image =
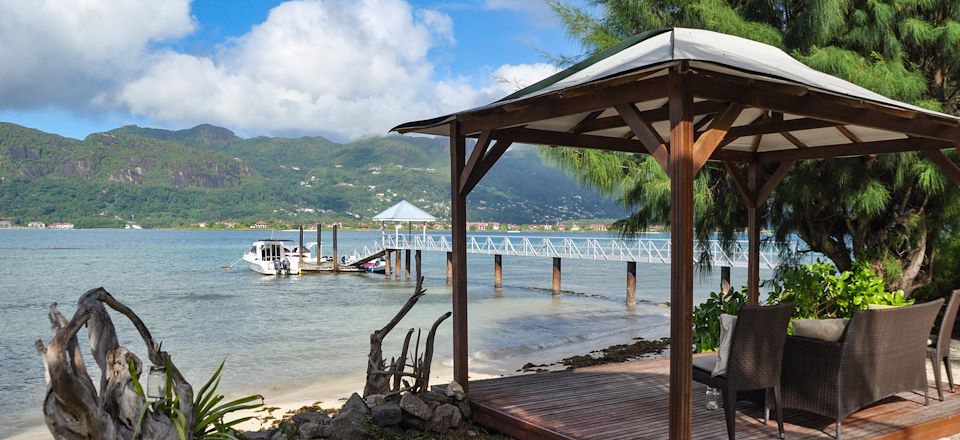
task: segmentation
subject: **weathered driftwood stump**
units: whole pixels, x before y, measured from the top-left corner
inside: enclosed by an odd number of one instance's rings
[[[391,359],[388,366],[383,356],[382,342],[386,337],[400,322],[426,292],[422,287],[423,277],[419,277],[413,294],[393,318],[382,328],[373,332],[370,337],[370,352],[368,358],[366,381],[363,395],[368,396],[376,394],[390,395],[408,391],[415,393],[420,393],[428,390],[436,331],[441,323],[451,316],[450,312],[441,315],[434,323],[428,333],[423,354],[419,354],[420,342],[420,331],[417,329],[417,338],[412,356],[409,352],[409,347],[414,328],[409,329],[404,339],[399,357]],[[407,379],[413,379],[412,385]],[[411,372],[405,371],[409,367]]]
[[[177,402],[182,426],[190,427],[194,425],[193,390],[174,365],[169,356],[152,337],[148,329],[137,315],[102,288],[86,291],[80,298],[77,311],[69,321],[58,311],[56,302],[50,307],[49,316],[52,325],[53,337],[45,348],[41,339],[35,344],[43,359],[48,387],[43,409],[46,424],[56,439],[118,439],[127,440],[133,438],[139,420],[139,435],[146,439],[166,439],[179,440],[176,424],[168,415],[146,410],[141,421],[141,411],[147,403],[138,381],[144,370],[141,360],[125,347],[119,345],[114,325],[104,306],[108,306],[128,318],[138,331],[146,346],[149,360],[154,366],[165,367]],[[76,335],[85,324],[88,328],[89,342],[93,356],[101,371],[98,392],[86,368]]]

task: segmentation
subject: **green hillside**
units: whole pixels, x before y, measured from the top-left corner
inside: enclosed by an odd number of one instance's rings
[[[131,219],[147,227],[177,226],[222,220],[302,223],[334,219],[362,221],[404,198],[443,218],[449,214],[449,157],[444,139],[402,136],[370,137],[342,145],[321,137],[281,138],[265,137],[241,138],[224,128],[207,125],[176,131],[128,126],[75,140],[12,124],[0,123],[0,216],[24,224],[30,221],[69,221],[81,226],[118,226]],[[512,148],[470,196],[470,219],[520,223],[544,222],[576,218],[621,216],[623,211],[591,190],[583,189],[557,170],[543,164],[534,149],[520,146]]]

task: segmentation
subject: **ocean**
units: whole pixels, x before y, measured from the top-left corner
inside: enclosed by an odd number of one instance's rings
[[[222,361],[226,362],[220,389],[228,394],[263,394],[268,406],[278,401],[347,394],[363,383],[370,333],[384,325],[413,293],[414,281],[389,279],[376,274],[313,274],[285,277],[262,276],[247,269],[242,262],[227,271],[222,267],[236,261],[258,237],[296,239],[296,232],[246,231],[101,230],[0,230],[0,380],[0,393],[6,402],[0,412],[0,439],[42,428],[42,403],[46,388],[42,363],[33,342],[52,336],[46,310],[55,301],[69,320],[76,309],[76,301],[86,290],[102,286],[138,314],[194,387],[201,386]],[[637,264],[637,307],[625,307],[625,263],[563,260],[562,288],[571,292],[554,299],[550,292],[552,264],[549,258],[503,257],[503,289],[493,288],[493,256],[468,254],[468,274],[471,375],[484,377],[512,374],[526,362],[549,363],[571,354],[582,354],[636,337],[659,338],[669,334],[669,265]],[[422,265],[427,293],[383,345],[386,356],[397,353],[406,328],[420,327],[425,333],[436,318],[451,309],[451,292],[445,281],[445,254],[424,252]],[[439,327],[433,370],[443,377],[451,376],[451,322]],[[123,344],[131,348],[142,360],[147,356],[131,324],[114,312],[112,316]],[[380,232],[339,232],[340,252],[373,244]],[[696,303],[720,285],[718,271],[695,279]],[[745,284],[745,270],[733,269],[733,286]],[[324,231],[325,254],[330,254],[329,231]],[[88,354],[88,370],[100,374]],[[81,345],[87,350],[85,331],[81,331]],[[306,241],[314,241],[315,234],[308,232]]]

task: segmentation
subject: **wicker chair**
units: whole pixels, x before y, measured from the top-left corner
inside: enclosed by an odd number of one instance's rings
[[[843,336],[838,342],[833,342],[794,336],[787,336],[783,358],[783,403],[785,407],[803,410],[836,419],[836,439],[840,438],[842,420],[862,407],[897,393],[922,389],[925,397],[925,404],[929,403],[928,386],[926,375],[926,340],[943,301],[938,300],[918,305],[887,309],[859,311],[850,319]]]
[[[944,401],[943,397],[940,361],[946,368],[947,377],[951,392],[954,392],[954,384],[951,367],[950,356],[950,351],[951,337],[954,325],[960,305],[960,290],[954,290],[947,304],[941,324],[939,334],[930,336],[931,345],[927,347],[927,354],[932,364],[939,400]]]
[[[726,375],[714,377],[711,375],[715,357],[695,357],[693,372],[693,380],[721,390],[729,440],[735,438],[735,415],[738,392],[760,390],[769,395],[772,391],[780,439],[784,434],[780,398],[781,361],[788,322],[793,311],[793,305],[788,303],[770,307],[748,306],[741,307],[732,337]]]

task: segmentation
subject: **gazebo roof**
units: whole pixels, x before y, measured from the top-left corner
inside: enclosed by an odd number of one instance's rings
[[[383,222],[387,221],[404,222],[432,222],[437,220],[435,217],[408,202],[403,200],[373,217],[374,220]]]
[[[448,122],[459,120],[467,137],[479,137],[483,131],[498,130],[490,136],[495,140],[646,152],[641,144],[669,144],[670,126],[668,118],[666,81],[668,70],[682,63],[693,76],[694,122],[698,132],[724,115],[728,103],[742,104],[713,159],[747,162],[768,162],[806,158],[845,156],[916,149],[953,147],[960,139],[960,118],[902,103],[806,66],[776,47],[734,36],[703,30],[676,28],[639,34],[552,76],[489,105],[431,119],[406,123],[394,128],[398,132],[449,135]],[[650,126],[655,142],[635,136],[637,124]],[[634,110],[608,105],[619,100],[633,103]],[[912,137],[924,138],[907,147],[899,146]],[[768,154],[802,149],[811,151],[795,154]],[[812,148],[848,145],[835,151]],[[806,105],[795,106],[796,98],[802,97]],[[848,148],[864,142],[863,148]],[[604,95],[597,99],[589,99],[591,95]],[[624,116],[620,110],[635,114]]]

